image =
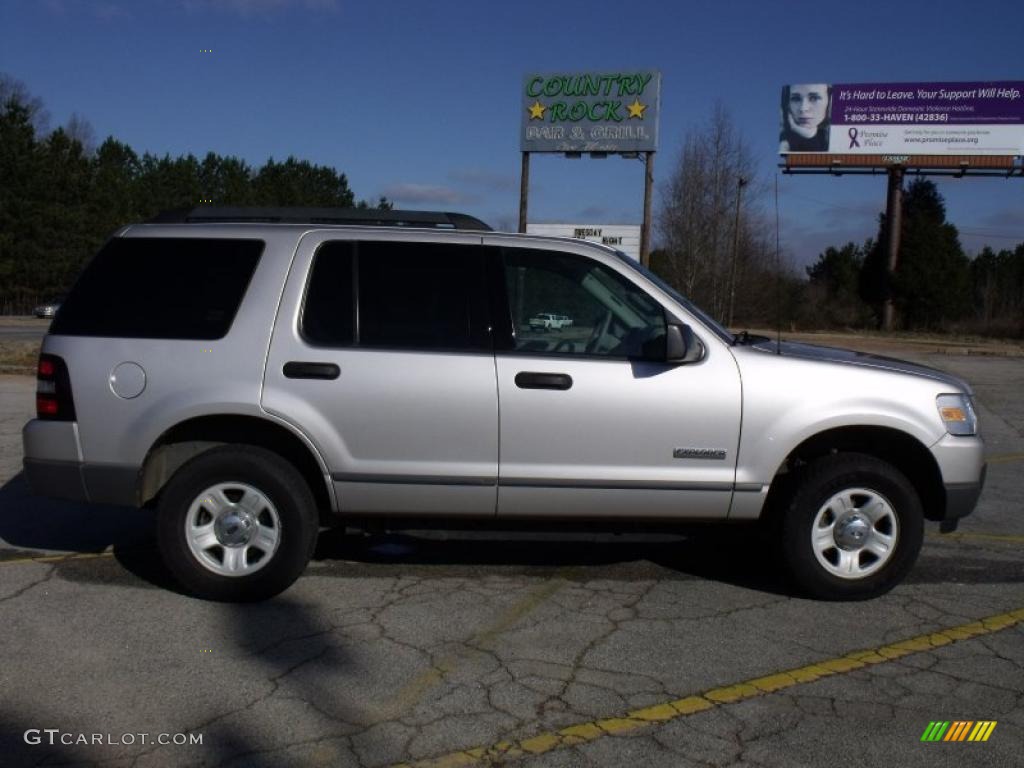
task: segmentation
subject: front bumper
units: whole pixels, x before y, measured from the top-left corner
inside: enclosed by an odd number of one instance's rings
[[[946,435],[930,447],[930,451],[936,463],[942,483],[941,496],[932,499],[933,503],[926,508],[926,519],[940,522],[940,531],[950,532],[956,529],[959,520],[972,513],[976,506],[985,481],[987,468],[984,459],[985,445],[981,436],[960,436]]]
[[[941,527],[942,532],[950,532],[955,530],[957,522],[974,511],[986,480],[987,466],[983,464],[978,482],[958,483],[945,484],[946,505]]]

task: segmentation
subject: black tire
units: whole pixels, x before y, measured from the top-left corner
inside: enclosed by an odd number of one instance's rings
[[[783,564],[798,588],[811,597],[836,601],[869,599],[888,592],[904,578],[916,561],[923,541],[923,512],[918,494],[905,476],[890,464],[868,455],[852,453],[842,453],[820,458],[797,473],[779,522]],[[863,508],[852,507],[855,514],[870,508],[882,516],[874,523],[863,513],[849,529],[841,547],[837,537],[842,531],[842,521],[850,518],[842,515],[837,519],[832,510],[843,507],[838,500],[826,510],[826,502],[845,497],[855,502],[863,501]],[[887,535],[893,542],[884,556],[878,556],[868,547],[856,548],[859,543],[872,538],[882,542]],[[812,539],[816,526],[819,532],[818,545]],[[826,550],[829,535],[836,545]],[[856,494],[856,490],[867,490],[869,494]]]
[[[318,516],[315,502],[308,485],[293,465],[270,451],[258,447],[234,445],[211,449],[190,460],[175,473],[164,488],[158,504],[158,545],[165,564],[181,585],[194,596],[220,601],[253,601],[269,598],[288,588],[301,574],[312,556],[318,532]],[[243,569],[256,569],[239,575],[224,575],[216,571],[218,546],[222,557],[228,548],[215,544],[206,553],[193,551],[186,533],[186,524],[192,514],[195,520],[208,515],[211,525],[215,518],[203,509],[196,513],[194,506],[210,488],[226,486],[225,495],[244,492],[229,488],[234,484],[255,492],[251,497],[267,503],[253,507],[265,529],[270,529],[276,542],[270,555],[254,547],[255,563],[249,564],[249,547],[234,547],[242,550]],[[232,533],[241,527],[233,526]]]

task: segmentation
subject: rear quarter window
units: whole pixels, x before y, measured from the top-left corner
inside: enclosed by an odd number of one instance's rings
[[[60,309],[49,333],[63,335],[204,340],[220,339],[227,334],[266,244],[259,240],[191,238],[116,238],[109,241],[86,267]]]

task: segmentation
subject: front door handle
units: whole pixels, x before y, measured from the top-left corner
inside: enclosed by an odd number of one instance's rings
[[[340,369],[338,365],[331,363],[327,363],[296,361],[291,361],[284,364],[283,371],[285,377],[295,379],[317,379],[330,380],[337,379],[340,375]]]
[[[560,373],[520,372],[515,377],[516,386],[523,389],[534,389],[567,390],[571,388],[573,381],[569,375]]]

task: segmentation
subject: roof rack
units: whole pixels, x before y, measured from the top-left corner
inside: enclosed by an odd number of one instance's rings
[[[346,208],[282,207],[222,207],[203,206],[189,209],[184,208],[163,211],[145,223],[272,223],[337,224],[371,226],[409,227],[491,231],[491,227],[479,219],[465,214],[446,212]]]

